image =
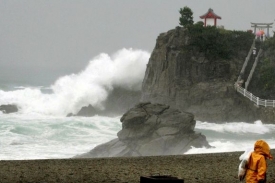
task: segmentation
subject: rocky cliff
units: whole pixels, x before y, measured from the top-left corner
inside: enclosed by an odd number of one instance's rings
[[[142,94],[141,101],[144,102],[162,103],[194,114],[196,120],[215,122],[239,122],[237,121],[253,122],[259,119],[267,123],[275,123],[275,117],[273,108],[258,107],[235,91],[234,86],[248,52],[252,43],[249,43],[247,47],[239,47],[237,52],[234,53],[229,60],[219,59],[208,59],[205,54],[197,50],[186,51],[185,47],[189,46],[190,42],[190,38],[186,29],[181,27],[178,27],[165,33],[160,34],[157,39],[155,47],[148,62],[142,88]]]

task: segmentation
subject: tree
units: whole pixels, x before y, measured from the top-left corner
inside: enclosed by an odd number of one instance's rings
[[[189,7],[185,6],[185,7],[180,9],[179,12],[181,14],[181,18],[180,16],[179,20],[180,21],[179,24],[184,27],[189,25],[193,25],[194,21],[193,20],[193,13],[191,9]]]
[[[198,22],[194,24],[197,26],[203,27],[204,25],[205,24],[201,21],[198,21]]]

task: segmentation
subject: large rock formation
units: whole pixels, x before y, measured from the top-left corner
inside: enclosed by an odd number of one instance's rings
[[[189,150],[192,147],[211,147],[208,143],[205,136],[194,131],[195,123],[196,125],[193,114],[179,111],[178,109],[170,108],[169,105],[145,103],[138,104],[127,112],[121,117],[122,126],[122,130],[117,133],[118,138],[104,144],[98,146],[89,152],[81,155],[78,155],[74,158],[113,157],[136,156],[168,155],[173,155],[182,154]]]
[[[275,113],[274,109],[269,109],[262,107],[257,107],[251,102],[240,94],[236,92],[234,86],[250,47],[242,47],[233,55],[231,60],[208,60],[203,53],[196,50],[189,52],[184,49],[190,42],[186,29],[177,26],[177,28],[161,34],[158,36],[156,45],[148,62],[142,88],[142,95],[141,102],[163,103],[179,109],[185,111],[193,113],[197,120],[213,122],[239,122],[237,121],[253,122],[260,119],[264,122],[271,123],[275,123]]]

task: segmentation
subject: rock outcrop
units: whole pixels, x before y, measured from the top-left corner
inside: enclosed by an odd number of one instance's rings
[[[160,34],[157,39],[156,45],[149,60],[143,82],[141,102],[162,103],[181,110],[193,113],[196,120],[212,122],[253,122],[259,119],[267,123],[275,123],[275,113],[274,109],[267,109],[263,107],[257,107],[247,98],[236,92],[234,85],[240,72],[246,56],[251,46],[241,48],[233,55],[231,60],[208,60],[203,54],[196,50],[189,52],[184,49],[190,42],[186,29],[178,27],[165,33]]]
[[[100,109],[96,108],[91,105],[86,106],[82,107],[80,111],[76,114],[71,113],[66,116],[72,116],[81,116],[90,117],[95,115],[110,116],[116,116],[121,115],[124,113],[136,104],[139,103],[141,96],[141,91],[132,91],[121,88],[114,88],[114,90],[112,91],[103,105],[105,107],[104,109]]]
[[[16,105],[10,104],[6,104],[8,105],[0,105],[0,111],[1,111],[6,114],[18,112],[18,109]]]
[[[121,117],[122,126],[122,130],[117,133],[118,138],[111,140],[111,141],[96,147],[89,152],[84,154],[75,156],[75,158],[113,157],[140,156],[169,155],[173,155],[182,154],[189,150],[192,147],[211,147],[208,143],[205,136],[194,131],[194,129],[196,122],[192,113],[182,112],[167,105],[147,103],[140,103],[127,112]]]

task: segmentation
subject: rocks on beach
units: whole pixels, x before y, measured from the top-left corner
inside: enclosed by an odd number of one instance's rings
[[[121,116],[122,128],[117,134],[118,138],[112,140],[104,144],[102,144],[96,147],[89,152],[74,157],[77,158],[111,157],[121,157],[144,156],[167,155],[178,155],[184,153],[193,147],[199,148],[200,147],[211,147],[207,141],[205,136],[194,131],[196,122],[194,118],[193,114],[185,112],[175,109],[163,104],[140,103]]]

